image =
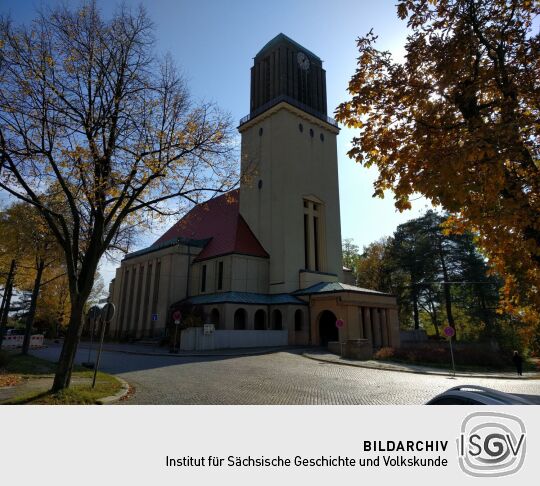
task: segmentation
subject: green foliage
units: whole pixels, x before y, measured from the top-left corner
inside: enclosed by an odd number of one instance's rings
[[[375,359],[397,361],[421,365],[428,365],[440,367],[451,368],[451,358],[448,342],[442,342],[438,344],[434,343],[429,343],[424,346],[407,347],[397,348],[383,348],[375,353]],[[470,346],[470,347],[454,349],[454,356],[456,364],[456,369],[466,370],[472,367],[494,370],[512,369],[511,353],[497,353],[487,348]]]
[[[398,226],[392,237],[382,239],[364,247],[362,254],[345,255],[349,260],[356,262],[357,285],[394,294],[398,300],[401,327],[406,328],[424,328],[430,336],[441,336],[443,328],[449,325],[455,328],[458,340],[497,340],[503,345],[509,334],[500,329],[508,324],[504,317],[496,314],[499,292],[502,282],[497,276],[490,275],[486,260],[476,247],[473,233],[465,233],[458,235],[450,235],[443,229],[447,217],[428,210],[424,215]],[[349,240],[348,248],[355,248]]]

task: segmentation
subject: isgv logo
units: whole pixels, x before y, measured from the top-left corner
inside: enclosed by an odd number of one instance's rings
[[[460,435],[457,440],[459,466],[466,474],[476,477],[496,477],[505,476],[516,473],[522,466],[525,458],[526,446],[526,435],[524,423],[521,419],[512,415],[498,412],[476,412],[467,416],[462,423]]]

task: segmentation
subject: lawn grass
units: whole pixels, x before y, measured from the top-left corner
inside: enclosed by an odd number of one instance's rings
[[[9,352],[7,364],[1,368],[7,373],[16,374],[37,376],[54,374],[56,370],[56,363],[38,358],[30,355],[24,355],[14,352]]]
[[[80,367],[75,367],[72,376],[72,385],[68,389],[55,393],[41,389],[34,391],[24,391],[5,401],[1,404],[45,404],[49,405],[58,404],[95,404],[98,399],[116,394],[121,389],[122,385],[114,376],[98,371],[95,389],[91,387],[93,371]],[[29,355],[17,354],[10,352],[8,361],[0,371],[7,375],[19,376],[25,381],[45,379],[53,377],[56,370],[56,363],[45,360]]]

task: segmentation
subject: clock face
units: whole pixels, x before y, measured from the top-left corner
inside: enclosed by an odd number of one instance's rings
[[[310,66],[310,62],[308,57],[307,56],[304,52],[298,52],[297,57],[297,61],[300,68],[306,71],[308,70]]]

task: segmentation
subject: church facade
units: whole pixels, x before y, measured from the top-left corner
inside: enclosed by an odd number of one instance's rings
[[[110,298],[118,310],[108,333],[117,338],[143,338],[161,335],[170,323],[175,309],[196,308],[201,322],[213,324],[216,330],[239,331],[279,331],[286,336],[286,344],[315,345],[361,341],[372,349],[384,346],[399,346],[399,324],[395,296],[351,285],[351,272],[342,265],[338,172],[336,139],[339,133],[337,123],[327,116],[325,73],[320,58],[281,33],[264,46],[255,57],[251,73],[250,113],[240,121],[242,171],[245,176],[239,188],[196,206],[150,247],[127,255],[122,262],[111,285]]]

